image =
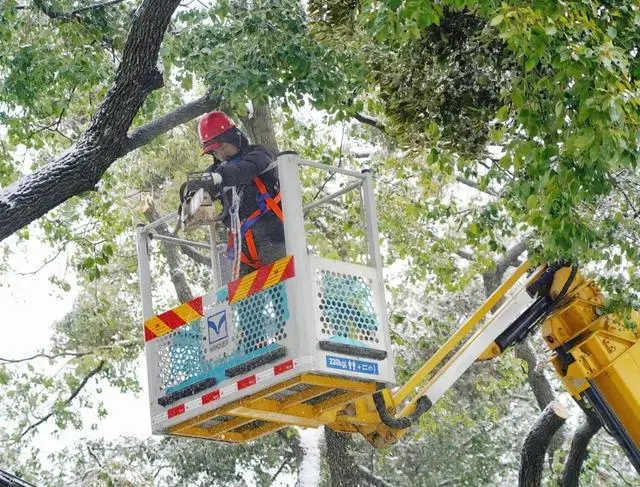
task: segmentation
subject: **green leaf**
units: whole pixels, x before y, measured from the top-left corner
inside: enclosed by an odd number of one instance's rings
[[[490,25],[494,27],[499,26],[497,25],[501,24],[504,19],[504,15],[502,14],[501,14],[494,16],[491,20]]]

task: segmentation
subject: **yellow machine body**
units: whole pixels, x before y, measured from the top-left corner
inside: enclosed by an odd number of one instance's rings
[[[588,399],[595,390],[600,394],[638,448],[640,448],[640,314],[634,310],[625,317],[613,314],[599,315],[605,299],[593,281],[585,280],[578,275],[568,295],[567,302],[545,320],[540,330],[547,345],[556,352],[551,359],[552,365],[568,391],[578,401]],[[566,278],[566,272],[558,272],[552,290],[552,295]]]

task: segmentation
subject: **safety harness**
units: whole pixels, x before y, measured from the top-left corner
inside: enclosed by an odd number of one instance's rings
[[[245,219],[237,226],[232,224],[232,231],[229,232],[229,236],[227,248],[227,255],[230,260],[234,262],[234,274],[236,274],[235,269],[239,267],[240,262],[253,268],[258,269],[263,266],[254,240],[252,227],[266,214],[270,212],[274,213],[280,221],[283,221],[283,213],[280,205],[281,195],[279,191],[274,198],[269,192],[264,182],[259,176],[255,176],[252,180],[258,191],[258,208]],[[239,203],[240,198],[234,198],[231,211],[232,215],[238,211]],[[273,162],[261,175],[278,167]],[[248,253],[242,252],[242,238],[246,242]],[[239,255],[239,262],[236,256]]]

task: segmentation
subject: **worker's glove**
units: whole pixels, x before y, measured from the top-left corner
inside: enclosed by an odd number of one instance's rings
[[[214,185],[220,185],[222,182],[222,176],[218,173],[211,173],[212,179]]]

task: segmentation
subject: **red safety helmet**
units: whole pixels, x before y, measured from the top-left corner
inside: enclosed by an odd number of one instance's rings
[[[208,154],[222,145],[220,142],[214,142],[214,139],[231,128],[237,127],[234,123],[224,112],[218,111],[214,111],[206,114],[200,118],[198,125],[198,131],[203,154]]]

